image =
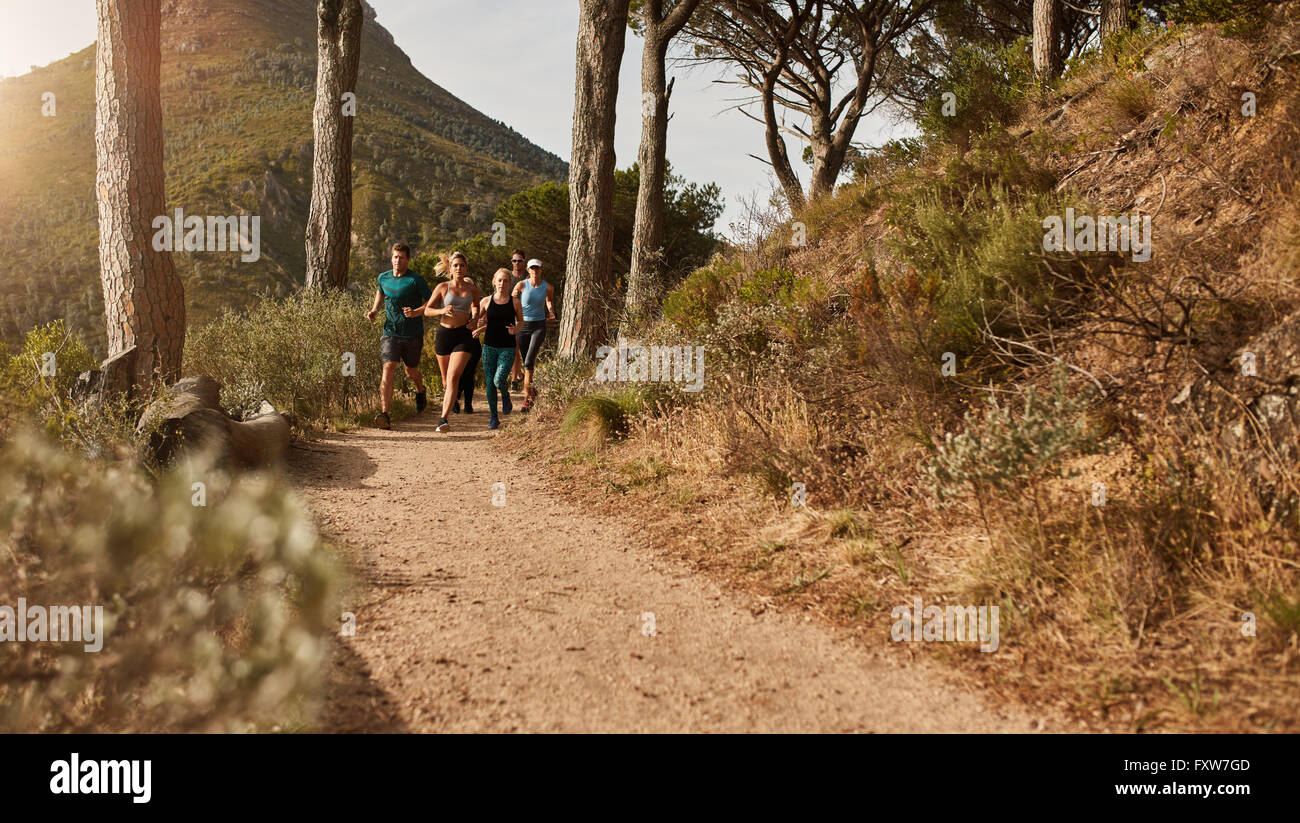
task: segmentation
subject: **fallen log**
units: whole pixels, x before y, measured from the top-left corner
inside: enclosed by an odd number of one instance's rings
[[[156,460],[167,464],[182,455],[204,455],[219,465],[236,465],[242,467],[259,467],[279,464],[287,453],[291,438],[291,419],[264,401],[259,415],[249,421],[235,421],[219,405],[220,385],[211,377],[202,376],[181,379],[165,394],[151,404],[138,421],[137,433],[148,434],[149,450]]]
[[[277,412],[269,403],[263,402],[259,415],[245,422],[229,420],[230,442],[230,453],[238,464],[248,466],[256,466],[278,463],[288,451],[291,439],[291,422],[288,416]]]

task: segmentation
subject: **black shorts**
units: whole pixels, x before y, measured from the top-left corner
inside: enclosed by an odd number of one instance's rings
[[[449,328],[439,325],[437,329],[435,340],[435,351],[438,356],[447,356],[455,352],[465,352],[473,355],[475,348],[475,341],[468,327]]]
[[[414,368],[418,367],[422,353],[423,337],[409,338],[394,337],[385,335],[381,337],[381,363],[402,362],[409,368]]]

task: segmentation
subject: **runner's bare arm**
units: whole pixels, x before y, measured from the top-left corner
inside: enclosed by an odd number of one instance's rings
[[[423,307],[423,314],[427,317],[435,317],[446,316],[450,308],[435,308],[435,301],[440,302],[448,285],[444,282],[439,284]]]
[[[518,325],[522,320],[522,313],[520,300],[514,297],[511,302],[514,313],[514,319],[507,328],[508,333],[512,335],[517,335]],[[516,342],[516,351],[518,347]]]
[[[553,321],[556,319],[553,305],[553,294],[554,290],[552,284],[548,283],[547,282],[546,303],[548,315],[548,320]]]
[[[375,296],[372,307],[367,314],[368,321],[373,321],[377,315],[382,305],[383,299],[381,290],[377,288],[375,294]]]

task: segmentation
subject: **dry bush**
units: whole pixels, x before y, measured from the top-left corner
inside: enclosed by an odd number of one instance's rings
[[[1300,557],[1294,516],[1265,511],[1241,460],[1204,431],[1188,436],[1197,420],[1149,433],[1142,447],[1146,457],[1120,474],[1106,477],[1104,504],[1098,506],[1093,486],[1045,479],[1030,493],[991,496],[984,504],[991,541],[971,567],[966,596],[1004,605],[1007,645],[1036,661],[1022,676],[1045,690],[1069,689],[1071,678],[1085,677],[1101,649],[1108,669],[1124,683],[1107,686],[1108,711],[1122,704],[1135,724],[1183,719],[1190,710],[1198,723],[1234,727],[1249,716],[1253,727],[1295,723],[1300,703],[1300,619],[1288,608],[1300,590]],[[1186,705],[1185,673],[1192,660],[1198,689],[1219,691],[1221,705]],[[1159,711],[1141,718],[1140,705]],[[1031,496],[1042,500],[1040,508],[1026,503]],[[1242,629],[1257,626],[1257,635]]]

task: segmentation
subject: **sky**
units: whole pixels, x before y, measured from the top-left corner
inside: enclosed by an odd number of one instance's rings
[[[573,0],[370,0],[378,19],[424,75],[492,118],[502,121],[537,144],[567,160],[570,154],[578,3]],[[749,155],[766,156],[762,125],[731,109],[737,88],[713,82],[726,76],[722,71],[670,67],[670,76],[677,76],[670,105],[668,158],[675,172],[693,183],[717,182],[727,206],[715,229],[731,236],[730,225],[743,215],[741,197],[765,200],[773,185],[769,167]],[[0,0],[0,76],[18,75],[82,49],[96,38],[94,0]],[[628,167],[635,161],[640,137],[640,64],[642,40],[629,31],[620,76],[615,146],[618,167]],[[878,146],[890,136],[888,124],[864,120],[855,135],[857,142]],[[791,157],[801,157],[802,147],[790,143]],[[809,169],[796,161],[806,183]]]

